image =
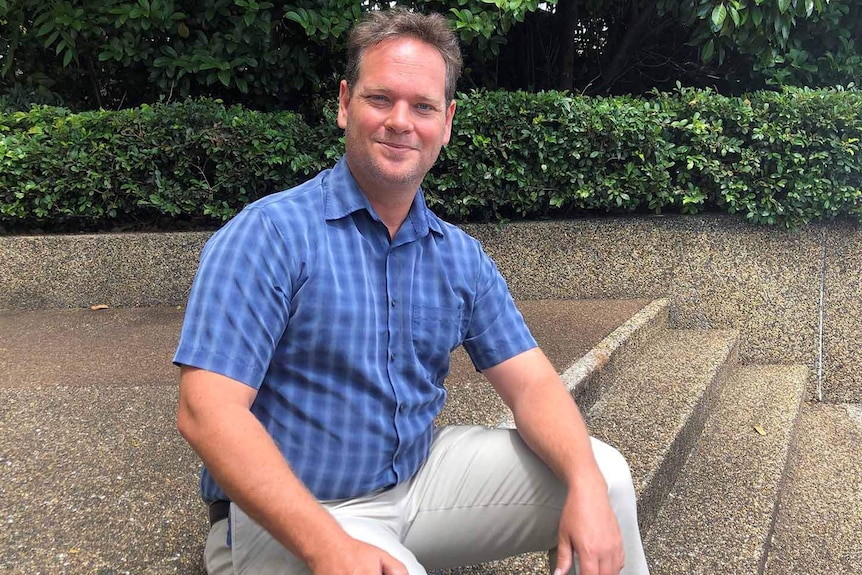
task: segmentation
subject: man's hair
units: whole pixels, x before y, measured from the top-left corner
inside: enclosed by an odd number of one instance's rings
[[[428,44],[437,49],[444,61],[446,69],[446,77],[445,94],[447,103],[453,100],[457,83],[462,67],[462,60],[458,40],[445,18],[438,13],[424,14],[412,12],[401,7],[391,9],[367,12],[359,23],[353,28],[348,39],[348,51],[346,79],[348,86],[352,88],[358,80],[363,55],[365,51],[385,41],[400,38],[412,38]]]

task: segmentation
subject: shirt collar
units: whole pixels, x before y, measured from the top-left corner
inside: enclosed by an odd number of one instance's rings
[[[336,165],[323,180],[324,200],[324,215],[326,220],[334,220],[339,219],[364,208],[375,221],[381,220],[351,174],[346,161],[346,157],[342,157]],[[426,236],[429,230],[443,236],[443,229],[439,221],[427,207],[422,190],[419,188],[403,225],[410,224],[416,237]]]

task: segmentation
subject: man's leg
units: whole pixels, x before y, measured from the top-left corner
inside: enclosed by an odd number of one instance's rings
[[[566,489],[551,471],[524,443],[515,430],[491,429],[479,427],[449,427],[438,430],[429,459],[411,483],[411,508],[404,543],[428,570],[495,560],[528,551],[549,550],[556,546],[559,520]],[[648,573],[637,524],[634,492],[628,467],[618,451],[594,439],[593,447],[599,467],[608,483],[611,502],[622,530],[626,556],[625,575]]]
[[[206,572],[210,575],[234,575],[230,549],[226,543],[228,527],[228,520],[224,519],[217,522],[211,526],[206,542],[204,554],[204,560]]]

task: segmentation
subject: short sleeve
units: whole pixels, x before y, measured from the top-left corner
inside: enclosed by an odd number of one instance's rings
[[[482,371],[494,366],[523,352],[536,347],[536,343],[514,302],[507,285],[494,262],[482,250],[477,281],[476,295],[466,336],[463,344],[477,370]]]
[[[291,256],[274,225],[261,209],[246,209],[213,235],[204,247],[199,267],[193,282],[174,363],[200,368],[227,376],[258,390],[267,371],[275,349],[287,325],[292,293]]]

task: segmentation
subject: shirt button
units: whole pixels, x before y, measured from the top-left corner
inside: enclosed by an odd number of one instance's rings
[[[405,406],[406,405],[402,404],[398,406],[398,410],[401,414],[402,413],[405,411]]]
[[[390,355],[390,359],[394,361],[396,356],[394,352],[393,351]]]
[[[396,305],[396,301],[397,300],[393,299],[391,301],[391,307],[393,307],[393,309]]]

